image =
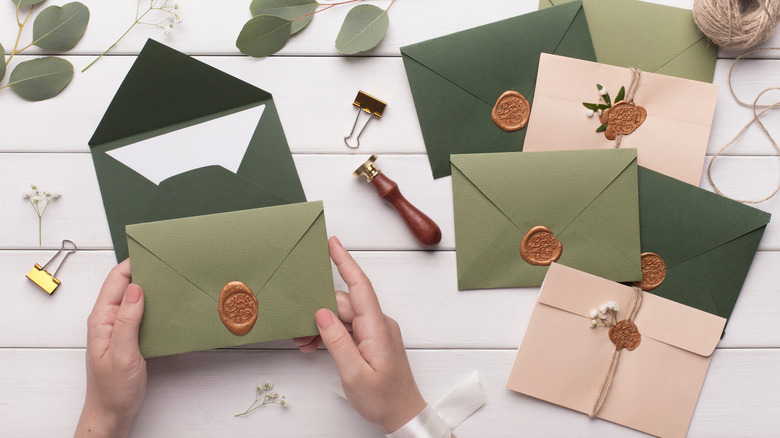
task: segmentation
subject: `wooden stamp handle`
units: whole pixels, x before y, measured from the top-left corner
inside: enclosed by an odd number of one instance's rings
[[[372,186],[373,185],[380,197],[390,203],[400,214],[408,227],[420,243],[430,246],[438,244],[441,239],[441,231],[439,227],[433,220],[410,203],[401,193],[397,184],[382,173],[378,173],[371,181]]]

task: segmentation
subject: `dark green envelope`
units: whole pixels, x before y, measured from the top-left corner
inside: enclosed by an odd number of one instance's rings
[[[128,257],[125,226],[130,224],[307,201],[304,194],[271,94],[155,41],[149,39],[119,88],[89,143],[118,262]],[[165,179],[158,185],[110,156],[107,152],[151,138],[231,115],[261,105],[265,106],[236,173],[217,165],[198,168]],[[231,141],[231,131],[225,131],[225,142]],[[221,143],[212,145],[216,149],[223,147]]]
[[[765,229],[771,218],[770,214],[639,166],[638,174],[641,247],[643,252],[657,253],[664,261],[667,271],[665,280],[650,293],[729,319]]]
[[[519,91],[532,105],[540,53],[548,53],[594,61],[596,57],[581,2],[572,3],[527,14],[403,47],[401,52],[434,178],[450,175],[450,154],[493,152],[514,152],[522,150],[526,130],[507,132],[496,126],[491,117],[491,111],[499,97],[507,90]]]

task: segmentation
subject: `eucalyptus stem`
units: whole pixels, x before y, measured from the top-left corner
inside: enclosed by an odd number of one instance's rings
[[[19,18],[19,11],[20,3],[17,4],[16,10],[17,22],[19,28],[13,50],[5,62],[6,66],[10,63],[11,60],[16,54],[21,52],[30,47],[30,45],[18,50],[18,46],[22,35],[23,29],[30,17],[35,6],[36,5],[31,6],[23,22]]]

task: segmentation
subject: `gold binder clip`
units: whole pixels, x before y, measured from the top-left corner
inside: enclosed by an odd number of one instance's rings
[[[64,264],[66,259],[72,254],[78,251],[78,249],[75,243],[69,240],[63,240],[61,249],[42,267],[37,263],[35,265],[25,276],[32,281],[49,294],[51,295],[61,283],[61,282],[56,276],[59,270]],[[62,260],[53,275],[46,271],[46,269],[65,249],[66,243],[68,243],[74,247],[66,252]]]
[[[361,91],[359,91],[352,105],[359,109],[353,124],[352,130],[348,136],[344,137],[344,141],[347,146],[354,149],[359,148],[359,139],[363,132],[373,118],[381,118],[383,111],[386,106],[386,102],[380,100]],[[348,141],[354,134],[361,112],[365,112],[369,114],[369,118],[363,126],[358,134],[356,139],[357,143],[354,147]]]

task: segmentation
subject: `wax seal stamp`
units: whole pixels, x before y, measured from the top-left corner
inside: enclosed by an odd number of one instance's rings
[[[642,107],[637,105],[633,102],[628,102],[624,100],[611,105],[613,106],[603,111],[600,117],[600,122],[607,127],[605,131],[605,137],[609,140],[615,140],[618,135],[627,135],[632,133],[640,126],[641,126],[647,117],[647,111]]]
[[[546,227],[542,226],[535,226],[524,237],[521,242],[520,249],[521,258],[530,264],[540,266],[546,266],[558,260],[562,253],[562,243],[556,239],[552,231]]]
[[[527,125],[530,115],[530,104],[523,95],[516,91],[509,90],[505,92],[499,97],[494,106],[491,113],[492,119],[497,126],[502,129],[509,132],[517,131],[522,129]]]
[[[636,325],[630,320],[623,320],[616,323],[614,326],[610,327],[608,335],[611,342],[615,345],[617,350],[624,348],[632,351],[640,345],[641,341],[641,335]]]
[[[221,320],[227,329],[232,333],[239,336],[245,335],[250,332],[256,322],[258,315],[258,301],[247,285],[239,281],[233,281],[226,284],[221,291],[218,303],[218,309]]]
[[[634,282],[634,285],[646,291],[652,290],[659,286],[664,281],[666,274],[666,267],[662,258],[657,254],[650,252],[641,254],[641,260],[642,280],[639,282]]]

